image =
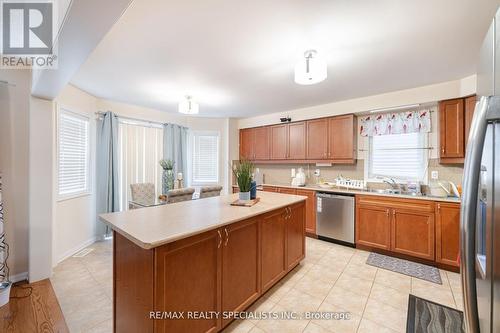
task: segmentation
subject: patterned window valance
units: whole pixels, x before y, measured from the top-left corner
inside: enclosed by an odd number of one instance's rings
[[[415,133],[417,132],[424,133],[430,132],[431,126],[430,110],[420,110],[416,111],[413,111],[372,115],[360,118],[361,124],[360,132],[361,136],[372,136],[396,134]]]

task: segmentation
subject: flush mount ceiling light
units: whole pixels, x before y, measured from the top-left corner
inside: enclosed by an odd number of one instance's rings
[[[304,52],[304,58],[296,64],[295,69],[295,83],[302,85],[310,85],[318,83],[326,79],[327,77],[327,67],[326,63],[322,58],[318,56],[318,52],[315,50],[308,50]]]
[[[178,110],[180,113],[187,114],[198,114],[199,112],[199,104],[193,101],[192,97],[190,96],[186,96],[184,100],[179,103]]]

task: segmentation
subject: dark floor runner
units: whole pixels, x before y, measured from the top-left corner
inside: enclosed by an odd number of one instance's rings
[[[410,294],[409,297],[409,301],[407,321],[407,333],[464,333],[464,321],[462,312],[452,308],[432,302]]]

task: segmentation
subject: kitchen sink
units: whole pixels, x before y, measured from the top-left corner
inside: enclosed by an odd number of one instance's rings
[[[372,189],[371,192],[382,194],[402,194],[402,191],[398,189]]]

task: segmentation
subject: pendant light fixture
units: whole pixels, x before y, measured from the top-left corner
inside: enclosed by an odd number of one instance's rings
[[[318,83],[326,79],[327,77],[327,66],[325,61],[319,56],[317,50],[308,50],[304,52],[304,58],[296,64],[295,69],[295,83],[302,85],[310,85]]]
[[[178,110],[180,113],[187,114],[198,114],[199,112],[199,104],[194,101],[191,96],[186,96],[184,100],[179,103]]]

